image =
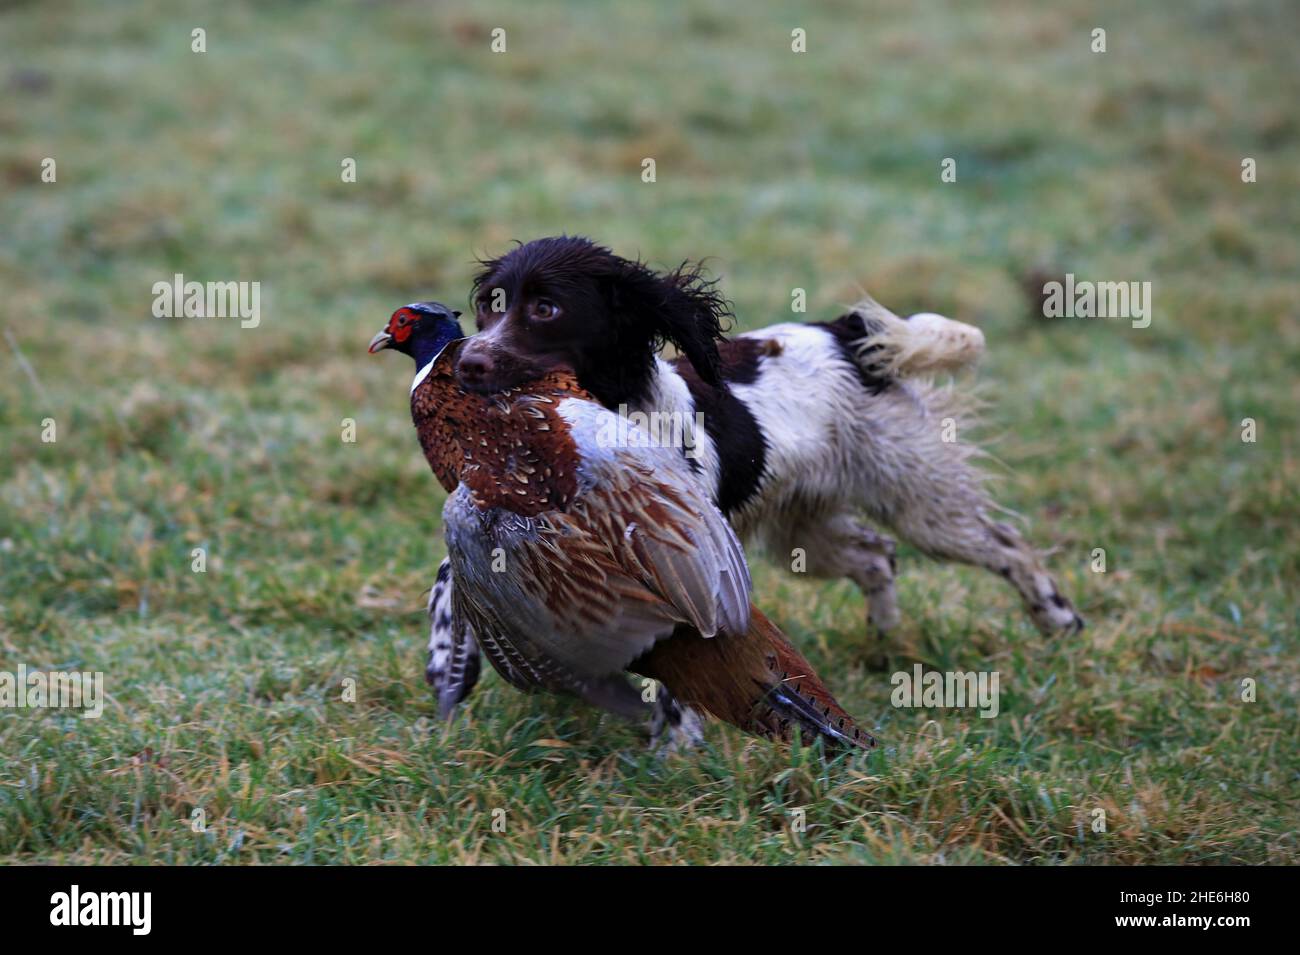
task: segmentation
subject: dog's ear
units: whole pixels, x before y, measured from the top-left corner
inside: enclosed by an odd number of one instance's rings
[[[623,260],[623,266],[608,282],[609,306],[622,324],[634,323],[634,328],[627,328],[628,338],[638,333],[646,335],[656,351],[666,342],[670,342],[686,357],[702,380],[716,387],[722,386],[718,342],[723,336],[723,321],[731,315],[729,304],[717,288],[717,280],[708,280],[700,266],[686,262],[666,274],[659,274],[640,263]]]
[[[687,358],[703,380],[714,386],[722,386],[718,342],[724,338],[723,324],[732,315],[730,306],[717,287],[717,279],[707,279],[700,265],[684,262],[679,267],[663,277],[663,281],[673,287],[661,316],[659,330],[665,340],[673,343]]]

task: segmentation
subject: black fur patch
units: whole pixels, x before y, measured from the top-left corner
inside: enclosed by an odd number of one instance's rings
[[[718,453],[720,470],[717,506],[726,516],[740,508],[757,493],[765,470],[767,442],[756,420],[744,403],[728,390],[715,388],[703,382],[689,361],[680,358],[673,361],[673,366],[685,381],[693,398],[695,410],[704,414],[705,430],[714,442]],[[757,377],[763,343],[741,339],[720,343],[722,377],[726,383],[752,383]]]
[[[860,356],[855,345],[868,334],[878,330],[869,326],[860,314],[847,313],[830,322],[808,322],[807,326],[824,329],[833,338],[844,360],[851,366],[863,387],[873,395],[881,393],[894,382],[891,378],[872,374],[863,367],[863,360],[869,361],[870,350]]]

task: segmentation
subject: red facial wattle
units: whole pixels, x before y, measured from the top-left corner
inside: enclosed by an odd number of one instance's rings
[[[418,319],[409,309],[401,308],[392,315],[387,330],[395,342],[401,343],[407,341]]]

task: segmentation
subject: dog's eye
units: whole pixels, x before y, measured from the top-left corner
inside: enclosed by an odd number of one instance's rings
[[[548,320],[552,319],[558,315],[559,311],[558,307],[553,303],[548,300],[541,299],[536,301],[533,307],[533,317],[540,320]]]

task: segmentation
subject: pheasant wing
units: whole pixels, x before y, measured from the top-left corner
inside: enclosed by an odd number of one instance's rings
[[[443,515],[457,581],[464,579],[481,610],[490,611],[499,632],[512,641],[527,640],[526,657],[536,650],[571,672],[592,678],[620,671],[683,622],[707,636],[725,631],[743,633],[748,629],[750,581],[741,546],[724,519],[688,473],[677,451],[641,446],[606,448],[594,435],[608,411],[589,401],[563,401],[559,407],[580,453],[581,491],[565,510],[524,517],[502,508],[479,508],[464,486],[449,497]]]

